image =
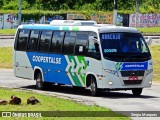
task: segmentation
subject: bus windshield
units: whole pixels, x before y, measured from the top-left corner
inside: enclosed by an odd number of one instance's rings
[[[104,58],[115,60],[115,59],[119,59],[120,61],[125,60],[125,58],[130,61],[134,59],[141,58],[138,60],[142,61],[150,59],[150,53],[147,45],[143,37],[140,33],[100,33],[100,39],[102,47],[102,50]]]

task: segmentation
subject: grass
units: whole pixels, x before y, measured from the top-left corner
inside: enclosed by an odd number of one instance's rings
[[[136,28],[143,33],[160,33],[160,27],[146,27],[142,28]]]
[[[0,35],[15,35],[16,31],[16,29],[0,29]]]
[[[151,53],[153,61],[153,68],[154,72],[153,76],[153,80],[160,83],[160,45],[155,45],[153,46],[149,46]]]
[[[35,93],[31,92],[22,91],[18,91],[15,89],[10,89],[0,88],[1,94],[0,100],[1,99],[3,99],[9,101],[11,95],[15,95],[21,98],[22,99],[22,103],[19,105],[9,105],[11,104],[4,105],[0,105],[0,111],[22,111],[20,112],[27,111],[73,111],[74,113],[74,110],[76,115],[76,111],[95,111],[95,113],[99,111],[109,112],[112,114],[119,117],[107,117],[106,119],[110,119],[115,120],[119,118],[120,119],[124,120],[128,120],[129,118],[125,116],[115,113],[110,110],[106,108],[104,108],[97,106],[89,106],[74,102],[75,101],[67,100],[51,96],[48,96]],[[27,104],[27,99],[32,96],[35,96],[40,102],[39,104],[33,105]],[[94,119],[94,117],[84,118],[78,118],[72,117],[72,119]],[[104,119],[106,118],[104,117],[96,117],[96,119]],[[65,119],[71,119],[69,117]],[[95,115],[90,115],[93,116]],[[0,119],[2,119],[1,117]],[[8,120],[8,118],[6,119]],[[45,119],[47,119],[46,117]],[[59,117],[58,119],[60,119]]]
[[[10,47],[0,47],[0,68],[12,68],[12,49],[14,48]]]

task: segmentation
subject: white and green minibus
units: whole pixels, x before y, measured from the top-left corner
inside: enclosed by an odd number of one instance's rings
[[[151,87],[153,71],[151,55],[148,47],[141,33],[135,28],[115,26],[116,25],[98,24],[93,21],[60,20],[54,20],[48,25],[37,24],[25,25],[20,25],[17,30],[15,38],[13,63],[14,73],[16,77],[20,77],[28,79],[36,80],[36,85],[38,89],[45,89],[54,84],[61,84],[74,86],[88,88],[90,91],[92,96],[96,96],[101,90],[132,90],[133,95],[140,95],[143,88]]]

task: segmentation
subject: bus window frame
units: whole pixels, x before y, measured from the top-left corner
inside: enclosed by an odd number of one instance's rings
[[[28,52],[35,52],[44,53],[55,54],[66,55],[81,56],[90,57],[94,59],[100,60],[102,59],[101,55],[100,44],[99,45],[98,43],[99,47],[100,52],[99,50],[100,57],[93,56],[94,52],[93,54],[89,54],[88,50],[89,46],[89,37],[91,33],[95,33],[97,36],[98,38],[98,34],[96,32],[92,31],[66,31],[62,30],[63,31],[59,30],[45,30],[29,29],[18,29],[16,36],[16,41],[14,47],[16,51],[23,51],[21,50],[17,50],[17,45],[20,32],[20,30],[29,30],[28,38],[27,39],[26,50],[22,50]],[[85,45],[86,47],[84,52],[82,53],[84,54],[77,54],[75,53],[76,49],[76,44],[77,38],[76,40],[77,34],[79,32],[88,32],[88,39],[86,41],[86,45]],[[73,52],[72,54],[64,53],[64,42],[66,35],[67,32],[75,32],[76,36],[75,35],[74,47]],[[44,31],[52,31],[51,38],[49,46],[49,50],[47,51],[41,51],[39,50],[40,44],[40,42],[43,30]],[[62,52],[55,52],[57,51],[53,52],[51,51],[52,45],[52,43],[55,31],[56,32],[64,32],[64,33],[61,44],[61,49],[60,51]],[[32,31],[38,31],[38,37],[37,46],[36,50],[29,50],[31,34]]]
[[[89,48],[89,42],[90,40],[88,36],[87,47],[86,48],[86,52],[87,56],[93,58],[97,60],[102,60],[101,49],[100,44],[101,43],[97,41],[97,43],[99,47],[99,52],[92,52],[88,52]],[[91,36],[91,32],[92,33],[96,34],[97,40],[98,38],[98,34],[97,33],[93,31],[89,31],[89,34],[87,35]],[[97,53],[97,55],[95,54]],[[95,49],[96,49],[96,48],[95,47]]]
[[[29,29],[30,31],[27,44],[27,51],[30,52],[38,52],[39,42],[41,31],[42,30],[33,29]],[[37,43],[37,45],[35,50],[31,50],[29,49],[30,45],[31,32],[33,31],[39,31],[38,36],[37,40],[38,38]]]
[[[14,48],[16,51],[27,51],[28,42],[30,35],[30,31],[32,30],[29,29],[18,29],[15,39]],[[28,30],[29,32],[26,42],[26,46],[25,50],[21,50],[17,49],[18,45],[18,41],[20,33],[21,30]]]
[[[37,52],[44,53],[51,53],[51,51],[52,39],[54,32],[53,30],[40,30],[40,33],[38,41],[38,45]],[[49,44],[49,48],[48,51],[40,51],[40,44],[42,33],[42,32],[46,31],[44,32],[48,31],[52,32],[51,35]]]
[[[51,30],[53,31],[52,34],[51,40],[49,53],[52,54],[61,54],[59,55],[63,54],[62,50],[63,51],[62,49],[65,35],[65,31],[55,30]],[[64,33],[61,44],[61,48],[60,52],[52,51],[51,52],[52,47],[52,43],[55,31],[56,32],[64,32]]]
[[[74,55],[79,56],[87,56],[86,51],[87,53],[87,45],[89,38],[89,31],[77,31],[76,33],[76,37],[74,48]],[[85,32],[83,33],[87,32],[88,34],[87,33],[88,37],[87,40],[84,42],[86,42],[84,52],[83,50],[83,54],[77,54],[76,51],[76,45],[77,45],[79,44],[75,44],[77,43],[77,33],[79,32]],[[80,53],[79,51],[78,53]]]
[[[76,31],[65,31],[64,38],[63,39],[62,50],[62,54],[66,55],[75,55],[75,48],[76,38],[77,32]],[[73,32],[72,33],[74,32],[76,35],[75,34],[75,39],[73,45],[74,49],[73,47],[73,52],[71,54],[69,53],[65,53],[64,50],[64,45],[66,34],[67,32],[69,33]]]

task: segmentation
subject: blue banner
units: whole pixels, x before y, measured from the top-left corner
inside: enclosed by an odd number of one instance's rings
[[[131,62],[123,63],[119,62],[121,63],[117,63],[115,67],[116,67],[116,70],[147,70],[148,68],[148,62]]]

